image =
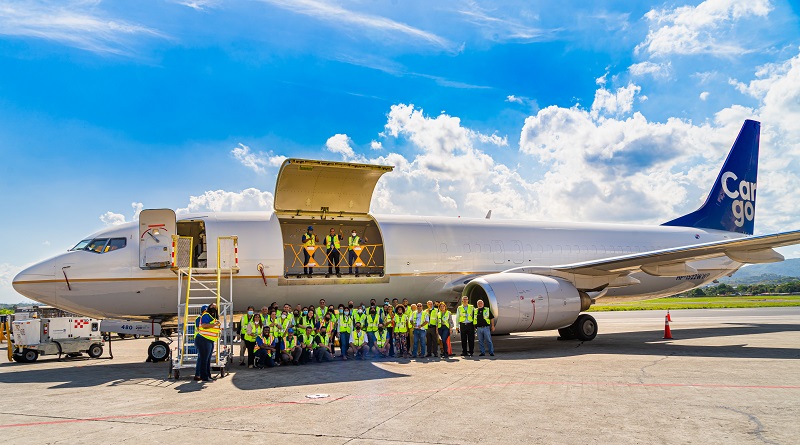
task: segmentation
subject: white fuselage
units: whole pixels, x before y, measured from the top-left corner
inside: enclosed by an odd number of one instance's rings
[[[324,297],[330,305],[350,301],[367,303],[370,299],[407,298],[412,302],[431,299],[455,302],[459,298],[458,287],[468,278],[523,266],[553,266],[739,237],[736,233],[681,227],[516,221],[458,218],[373,215],[381,234],[385,256],[385,276],[382,282],[360,282],[356,280],[331,280],[339,284],[322,284],[326,278],[314,278],[314,284],[287,283],[284,277],[284,243],[300,244],[300,240],[283,240],[277,215],[271,212],[210,213],[190,218],[204,220],[207,240],[233,235],[238,236],[240,272],[235,275],[233,301],[237,312],[251,305],[259,308],[273,302],[306,305],[315,304]],[[128,240],[125,248],[101,254],[85,251],[71,251],[39,263],[21,272],[13,281],[14,289],[29,298],[70,311],[98,318],[149,319],[167,320],[175,317],[178,300],[176,274],[169,269],[146,270],[139,268],[138,224],[130,223],[98,232],[94,237],[124,237]],[[683,292],[735,271],[742,265],[723,257],[689,263],[699,271],[697,275],[678,277],[658,277],[636,272],[639,284],[609,289],[606,296],[657,297]],[[216,258],[216,243],[208,242],[208,259]],[[258,264],[262,264],[267,283],[259,271]],[[325,221],[317,221],[321,228],[325,228]]]

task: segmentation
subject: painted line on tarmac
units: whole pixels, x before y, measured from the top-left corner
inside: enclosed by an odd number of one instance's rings
[[[733,389],[787,389],[800,390],[800,385],[734,385],[703,383],[636,383],[614,382],[600,382],[541,381],[537,382],[514,382],[454,387],[448,387],[433,389],[359,395],[350,395],[339,398],[338,401],[365,399],[380,397],[391,397],[440,392],[449,392],[493,388],[500,388],[518,386],[589,386],[628,387],[632,388],[647,387]],[[7,428],[19,428],[74,423],[97,422],[151,417],[234,411],[290,405],[299,405],[316,402],[316,400],[299,400],[301,401],[277,402],[261,404],[223,407],[178,411],[168,411],[148,413],[128,414],[88,418],[71,418],[56,420],[9,424],[0,424],[0,429]],[[24,414],[6,412],[1,414],[12,415],[26,415]]]

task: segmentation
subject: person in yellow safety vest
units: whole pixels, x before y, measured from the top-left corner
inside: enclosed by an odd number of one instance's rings
[[[261,323],[261,317],[253,314],[246,328],[245,333],[243,338],[248,352],[248,368],[253,368],[255,359],[254,353],[254,349],[256,341],[256,337],[260,336],[263,330],[263,327]]]
[[[299,317],[297,326],[300,330],[300,332],[304,332],[307,327],[315,328],[314,323],[313,313],[308,307],[304,307]]]
[[[359,255],[355,252],[354,247],[359,247],[361,239],[357,234],[356,230],[353,229],[348,239],[348,256],[349,274],[353,274],[353,267]],[[358,277],[359,275],[359,269],[357,265],[355,267],[355,276]],[[366,242],[368,242],[367,238],[362,239]]]
[[[374,306],[371,306],[368,313],[365,318],[366,318],[366,325],[363,325],[367,335],[369,348],[371,349],[375,346],[376,332],[377,332],[381,317],[377,310]]]
[[[313,267],[308,266],[309,262],[312,257],[308,252],[309,251],[305,248],[315,246],[318,241],[318,239],[313,231],[313,226],[308,226],[307,231],[302,237],[303,248],[304,258],[304,264],[303,273],[309,277],[313,274]]]
[[[328,306],[327,308],[325,299],[320,299],[319,301],[319,305],[316,309],[315,311],[315,315],[317,323],[322,323],[323,320],[325,316],[328,312]]]
[[[469,299],[467,296],[462,296],[462,304],[458,306],[456,314],[458,319],[459,325],[458,331],[461,333],[462,354],[461,355],[465,357],[473,355],[474,351],[475,332],[474,325],[474,306],[468,303]]]
[[[368,352],[367,337],[365,332],[363,331],[360,323],[356,322],[355,325],[355,331],[351,339],[350,344],[349,351],[353,354],[355,359],[365,359],[366,353]]]
[[[395,353],[396,357],[408,357],[407,339],[408,331],[408,317],[405,313],[405,307],[398,304],[395,309],[394,320],[394,331]]]
[[[270,368],[275,366],[274,356],[278,346],[278,340],[271,335],[269,331],[269,327],[264,327],[264,329],[261,336],[256,337],[256,345],[254,349],[256,360],[255,366],[261,369],[268,367]]]
[[[280,326],[279,323],[279,317],[274,309],[270,309],[270,313],[266,318],[266,322],[264,323],[264,327],[269,327],[273,335],[277,337],[277,332]]]
[[[331,228],[329,234],[325,238],[326,255],[328,263],[328,274],[326,274],[326,278],[333,274],[334,266],[337,277],[341,277],[340,268],[339,264],[341,260],[340,251],[340,243],[343,238],[341,232],[337,235],[334,228]]]
[[[391,357],[395,357],[395,342],[394,337],[395,315],[393,307],[389,305],[385,307],[384,325],[386,329],[389,343],[389,354]]]
[[[249,323],[251,318],[254,316],[255,310],[254,306],[248,306],[247,311],[242,317],[240,323],[240,336],[241,342],[240,346],[239,363],[240,367],[245,365],[244,358],[244,351],[248,349],[246,343],[244,340],[245,331],[248,323]]]
[[[301,353],[299,361],[301,365],[311,362],[313,352],[315,348],[315,343],[314,345],[315,338],[315,334],[313,330],[312,326],[307,326],[302,334],[302,336],[299,341],[300,341]]]
[[[319,333],[316,334],[314,338],[314,344],[315,348],[313,353],[313,357],[316,362],[326,361],[326,362],[334,360],[330,346],[331,340],[325,325],[322,325],[319,329]]]
[[[438,324],[439,322],[438,307],[434,306],[433,301],[429,300],[427,302],[427,311],[430,322],[427,327],[426,334],[427,352],[426,357],[438,357]]]
[[[294,328],[289,328],[283,340],[283,344],[281,357],[283,364],[287,364],[290,362],[294,365],[299,365],[299,359],[303,349],[298,344],[297,339],[294,335]]]
[[[439,305],[438,316],[439,320],[438,325],[438,330],[442,343],[442,352],[441,357],[447,359],[452,352],[450,348],[451,315],[450,311],[447,309],[447,305],[442,301]]]
[[[409,323],[408,340],[408,351],[410,356],[413,349],[415,341],[413,334],[413,330],[414,328],[412,320],[415,320],[418,312],[416,303],[412,303],[409,307],[408,313],[407,314]]]
[[[217,311],[216,304],[212,303],[207,308],[201,315],[195,340],[195,346],[198,354],[195,379],[205,382],[213,382],[214,380],[211,375],[211,359],[215,343],[218,341],[220,332],[220,324],[217,318]]]
[[[340,341],[341,356],[343,360],[347,360],[347,356],[349,352],[350,338],[353,327],[353,318],[350,314],[350,308],[345,307],[338,317],[337,324],[337,329],[339,333]]]
[[[362,325],[362,329],[366,324],[366,319],[367,315],[363,305],[360,305],[356,311],[353,315],[353,322],[355,323],[359,323]]]
[[[411,320],[413,327],[414,344],[412,348],[412,358],[418,358],[422,359],[425,357],[426,349],[426,331],[430,321],[428,311],[425,310],[422,303],[418,303],[416,315]]]
[[[275,322],[275,328],[274,335],[279,338],[284,338],[287,332],[292,326],[292,320],[293,318],[291,312],[282,311],[280,316]]]
[[[473,321],[477,329],[477,334],[480,351],[480,356],[484,356],[488,349],[490,356],[494,356],[494,349],[491,334],[494,330],[494,320],[490,308],[484,306],[484,300],[478,300]]]
[[[370,351],[374,356],[379,355],[383,358],[387,357],[389,354],[389,348],[390,340],[387,340],[387,335],[388,333],[383,324],[384,323],[380,323],[375,334],[375,345],[370,347]]]

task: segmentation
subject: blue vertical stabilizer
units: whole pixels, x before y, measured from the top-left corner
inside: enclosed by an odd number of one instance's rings
[[[708,197],[703,205],[695,211],[663,224],[669,226],[693,227],[728,231],[749,234],[753,233],[755,213],[758,161],[760,130],[760,122],[746,119],[737,138],[733,145]]]

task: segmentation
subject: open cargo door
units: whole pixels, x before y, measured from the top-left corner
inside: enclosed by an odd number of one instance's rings
[[[140,268],[145,269],[165,268],[171,266],[171,236],[176,234],[176,215],[174,211],[170,209],[148,209],[140,211],[139,220],[139,258]]]
[[[277,178],[274,206],[277,213],[290,213],[296,216],[313,215],[320,215],[323,219],[327,216],[364,215],[368,214],[373,192],[377,182],[383,174],[392,171],[394,167],[390,166],[297,159],[286,159],[282,165]]]

